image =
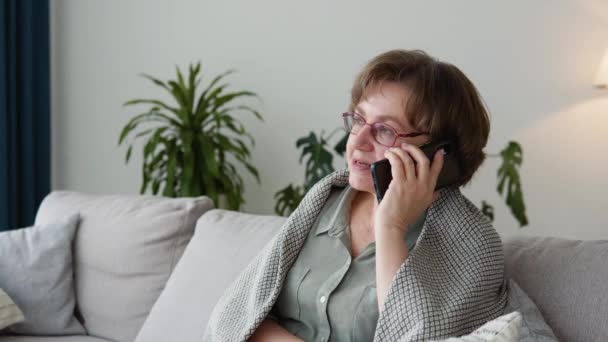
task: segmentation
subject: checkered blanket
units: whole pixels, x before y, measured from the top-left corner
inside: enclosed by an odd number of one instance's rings
[[[423,341],[467,334],[483,324],[502,315],[508,298],[507,284],[503,276],[503,252],[500,238],[487,219],[477,208],[456,189],[443,188],[439,199],[429,208],[426,220],[415,247],[394,277],[378,320],[374,341]],[[290,216],[277,234],[225,292],[214,308],[203,337],[203,341],[220,342],[246,341],[267,316],[279,295],[285,278],[303,245],[308,234],[329,195],[332,186],[346,186],[348,182],[348,170],[341,170],[333,173],[316,184],[306,195],[299,206]]]

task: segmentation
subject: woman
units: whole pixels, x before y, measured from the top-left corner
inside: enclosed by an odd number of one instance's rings
[[[350,132],[346,152],[348,170],[338,171],[319,182],[308,194],[275,238],[227,291],[217,304],[204,337],[211,341],[418,341],[462,335],[501,315],[506,304],[507,292],[503,276],[503,256],[500,238],[484,216],[457,189],[468,183],[484,159],[483,149],[489,134],[488,116],[476,89],[461,71],[452,65],[440,62],[420,51],[395,50],[381,54],[370,61],[360,73],[353,87],[349,112],[342,114],[346,129]],[[438,151],[430,161],[419,148],[424,143],[450,139],[457,146],[452,156],[459,159],[461,177],[451,186],[435,191],[435,186],[445,158],[443,151]],[[377,203],[369,164],[386,157],[390,162],[393,179],[381,202]]]

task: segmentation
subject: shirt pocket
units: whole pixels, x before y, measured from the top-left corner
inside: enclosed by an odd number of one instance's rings
[[[287,318],[297,320],[301,319],[301,314],[300,293],[303,281],[311,271],[310,267],[300,270],[292,269],[287,275],[283,289],[276,303],[279,315],[284,319]]]
[[[370,285],[363,290],[361,298],[355,309],[354,314],[352,328],[352,342],[368,342],[373,340],[379,315],[376,286]]]

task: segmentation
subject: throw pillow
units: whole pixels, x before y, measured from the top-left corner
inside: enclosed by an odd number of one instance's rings
[[[80,216],[76,214],[54,223],[7,231],[0,233],[0,285],[11,297],[24,314],[26,320],[7,328],[7,331],[16,334],[41,335],[58,335],[85,334],[83,326],[74,318],[75,300],[73,281],[72,256],[72,243]]]
[[[482,341],[491,342],[517,342],[518,339],[522,316],[519,312],[513,312],[499,317],[493,320],[488,322],[468,335],[459,337],[449,338],[445,340],[441,342],[484,342]]]
[[[509,294],[507,306],[504,312],[507,313],[515,311],[519,311],[522,315],[522,325],[520,331],[519,342],[554,342],[558,341],[552,330],[545,321],[540,311],[536,305],[531,299],[519,286],[513,279],[509,279]]]
[[[14,303],[8,295],[0,288],[0,330],[1,330],[9,326],[23,321],[24,317],[21,311]]]

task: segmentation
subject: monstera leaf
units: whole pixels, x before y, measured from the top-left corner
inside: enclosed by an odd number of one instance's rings
[[[274,208],[276,213],[282,216],[285,216],[292,212],[298,205],[301,201],[305,193],[304,188],[290,184],[288,186],[282,189],[276,193],[274,197],[277,201]]]
[[[298,139],[296,143],[296,148],[302,148],[302,153],[299,162],[302,163],[303,158],[307,158],[305,165],[305,191],[307,191],[317,182],[327,175],[334,171],[333,164],[333,156],[331,152],[326,149],[327,141],[323,136],[323,132],[317,137],[315,133],[311,132],[308,136]]]
[[[349,135],[349,133],[346,133],[340,141],[334,146],[334,151],[339,154],[337,155],[344,156],[346,150],[346,146]]]
[[[498,178],[498,183],[497,190],[501,195],[505,196],[506,203],[510,208],[513,215],[522,227],[528,224],[528,220],[526,216],[522,190],[519,174],[519,168],[523,161],[523,155],[521,146],[517,142],[510,141],[506,148],[501,151],[500,155],[503,161],[497,172]]]
[[[333,162],[333,155],[331,151],[327,149],[327,145],[335,133],[341,129],[336,129],[326,137],[323,131],[318,137],[313,131],[307,136],[301,138],[296,141],[296,147],[302,150],[299,162],[302,163],[305,159],[305,182],[303,186],[295,186],[291,184],[275,193],[276,204],[275,205],[275,212],[280,215],[285,216],[292,212],[298,205],[308,190],[321,179],[334,171]],[[348,134],[334,147],[334,151],[340,155],[344,154]]]
[[[482,200],[482,207],[481,209],[482,213],[492,221],[494,220],[494,210],[493,206]]]

